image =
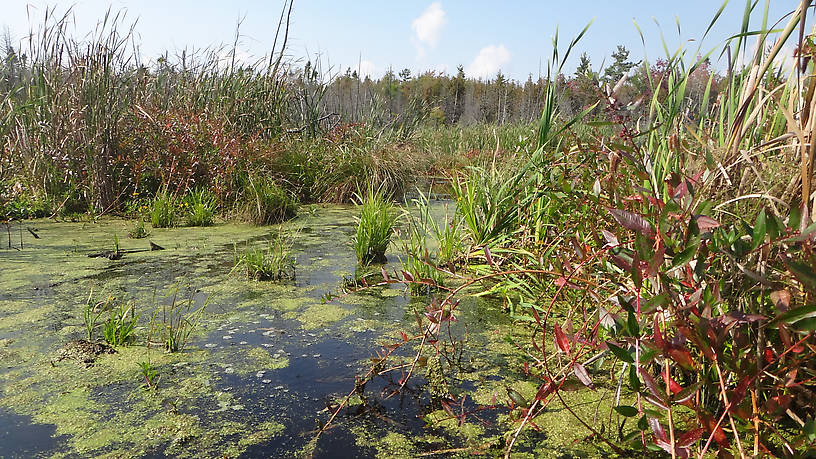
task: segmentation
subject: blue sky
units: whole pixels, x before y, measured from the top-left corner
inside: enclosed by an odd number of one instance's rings
[[[595,69],[622,43],[631,51],[632,60],[638,61],[646,53],[651,60],[664,55],[660,34],[662,30],[672,50],[684,42],[694,51],[698,42],[686,42],[691,38],[699,38],[722,3],[718,0],[653,1],[641,0],[614,0],[502,2],[482,0],[468,1],[367,1],[295,0],[288,51],[296,59],[320,53],[325,67],[337,71],[349,67],[377,77],[390,67],[397,72],[404,67],[417,71],[433,69],[453,73],[461,63],[469,75],[490,78],[500,69],[511,78],[523,80],[530,74],[537,75],[551,53],[551,38],[558,26],[561,41],[564,45],[590,21],[595,20],[566,68],[574,69],[579,52],[587,51]],[[126,10],[128,21],[138,20],[136,28],[144,57],[155,58],[165,50],[175,51],[186,47],[202,48],[233,41],[237,20],[242,17],[240,48],[244,58],[264,55],[271,47],[283,0],[73,0],[69,1],[3,0],[5,4],[0,26],[6,26],[17,40],[24,38],[29,30],[29,13],[35,24],[40,21],[46,5],[55,6],[59,12],[73,5],[77,36],[88,33],[109,7]],[[707,51],[739,29],[745,4],[744,0],[731,0],[703,48]],[[770,19],[775,20],[794,9],[797,0],[770,0]],[[636,20],[646,35],[647,45],[643,46],[632,20]],[[675,16],[679,19],[682,33],[678,36]],[[755,18],[758,27],[762,11],[757,11]],[[757,9],[765,7],[762,0]]]

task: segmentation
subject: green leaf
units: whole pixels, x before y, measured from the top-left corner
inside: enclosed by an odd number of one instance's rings
[[[812,291],[816,291],[816,274],[807,264],[791,260],[786,262],[788,267],[796,278],[802,283],[804,287]]]
[[[811,304],[791,309],[775,318],[771,323],[776,324],[783,322],[789,324],[793,324],[801,320],[806,319],[816,318],[816,304]]]
[[[625,362],[630,364],[634,363],[634,360],[628,351],[610,342],[606,342],[610,350],[616,357]]]
[[[686,265],[692,258],[696,255],[700,240],[698,236],[691,238],[686,246],[684,250],[674,257],[672,261],[672,269]]]
[[[644,414],[638,421],[637,426],[639,430],[644,431],[648,430],[649,429],[649,425],[647,417]]]
[[[636,367],[632,364],[629,368],[629,376],[628,374],[630,387],[635,393],[639,391],[641,387],[641,383],[637,375]]]
[[[627,325],[628,333],[633,337],[640,337],[640,330],[638,322],[635,315],[633,311],[628,311]]]
[[[620,405],[614,407],[615,411],[621,415],[625,417],[633,417],[637,415],[639,411],[635,407],[627,405]]]
[[[801,332],[807,332],[816,331],[816,317],[812,318],[808,318],[798,321],[792,325],[795,330]]]
[[[752,245],[752,249],[756,249],[758,247],[764,242],[766,234],[766,214],[763,208],[758,215],[755,222],[753,230],[752,238],[753,242]]]

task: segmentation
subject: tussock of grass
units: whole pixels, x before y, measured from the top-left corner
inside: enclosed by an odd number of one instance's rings
[[[295,275],[295,266],[292,254],[292,241],[280,234],[275,239],[268,241],[265,249],[258,247],[251,247],[247,245],[241,253],[235,246],[234,265],[234,270],[244,273],[249,280],[280,280],[293,279]]]
[[[152,226],[155,228],[167,228],[176,226],[177,222],[177,217],[178,211],[175,197],[170,194],[166,191],[161,191],[153,199],[149,213]]]
[[[258,225],[265,225],[283,222],[296,216],[298,205],[297,199],[288,191],[270,179],[257,175],[249,175],[245,189],[245,203],[243,207],[243,213],[246,219]]]
[[[360,210],[360,215],[357,219],[357,229],[353,239],[353,246],[359,263],[363,265],[385,262],[386,258],[385,253],[391,241],[391,237],[394,231],[394,225],[398,218],[398,213],[392,204],[388,202],[382,189],[375,189],[370,188],[364,195],[354,194]]]
[[[186,199],[187,223],[188,226],[212,226],[214,223],[215,207],[215,196],[205,189],[200,189],[189,194]]]

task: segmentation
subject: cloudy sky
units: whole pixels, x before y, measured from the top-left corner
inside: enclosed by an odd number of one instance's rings
[[[687,41],[701,36],[720,5],[719,0],[654,1],[650,0],[616,0],[501,2],[484,0],[387,2],[367,0],[294,0],[288,53],[297,59],[321,54],[323,66],[334,70],[359,69],[362,74],[380,76],[388,69],[434,70],[451,73],[461,64],[469,76],[492,78],[499,69],[511,78],[523,80],[530,74],[537,75],[551,53],[551,39],[557,27],[563,46],[590,21],[595,21],[577,49],[589,53],[595,70],[621,43],[631,50],[633,60],[639,60],[645,53],[651,60],[664,55],[661,32],[672,51],[684,43],[694,51],[699,43]],[[128,22],[138,21],[136,28],[144,57],[155,58],[167,50],[171,52],[187,47],[198,48],[233,42],[237,21],[242,18],[240,46],[242,57],[262,56],[271,48],[283,0],[73,0],[67,1],[3,0],[4,6],[0,26],[7,27],[14,39],[21,40],[41,21],[47,4],[63,12],[72,4],[76,34],[80,36],[90,31],[109,7],[116,11],[126,10]],[[745,1],[731,0],[710,37],[703,44],[704,51],[708,51],[740,28]],[[770,17],[776,20],[793,9],[797,1],[770,0]],[[648,42],[644,47],[633,21],[638,22]],[[567,67],[574,70],[577,53]],[[757,27],[763,12],[757,11],[756,22]],[[679,35],[676,18],[681,26]]]

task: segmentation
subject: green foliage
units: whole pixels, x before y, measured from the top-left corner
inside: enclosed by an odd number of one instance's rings
[[[186,222],[188,226],[211,226],[214,224],[215,202],[216,200],[214,195],[204,188],[189,193],[185,200],[186,205],[184,210],[187,212]]]
[[[356,233],[353,237],[353,247],[359,263],[364,266],[373,263],[381,263],[386,261],[385,253],[391,241],[391,237],[394,231],[394,226],[398,219],[398,214],[391,203],[387,199],[382,189],[369,188],[366,192],[354,194],[361,214],[356,218],[357,224]]]
[[[455,215],[451,216],[446,213],[440,220],[439,216],[432,215],[428,196],[420,191],[418,198],[413,200],[414,208],[404,211],[404,217],[407,222],[406,236],[401,237],[402,251],[406,255],[400,258],[404,270],[412,275],[415,280],[428,280],[431,284],[440,286],[445,284],[445,276],[442,270],[453,271],[462,263],[465,257],[465,248],[461,226],[461,218]],[[415,293],[434,288],[431,285],[409,284],[410,289]]]
[[[112,302],[114,298],[110,297],[104,302],[93,303],[92,299],[93,295],[93,289],[91,289],[89,296],[83,309],[83,319],[86,331],[86,336],[88,341],[94,341],[94,333],[100,317]]]
[[[120,303],[118,307],[114,307],[111,311],[109,319],[103,325],[103,336],[105,341],[113,346],[118,346],[127,344],[133,340],[135,327],[138,321],[138,316],[135,314],[133,306]]]
[[[133,228],[129,231],[128,236],[134,239],[140,239],[145,238],[151,234],[146,230],[144,222],[140,217],[134,223]]]
[[[160,376],[157,370],[149,360],[143,362],[139,362],[140,367],[142,376],[144,380],[143,388],[147,390],[155,390],[159,381]]]
[[[154,198],[151,203],[151,207],[149,212],[151,223],[154,228],[167,228],[176,226],[179,212],[178,205],[176,198],[165,190],[161,190]]]
[[[518,176],[510,171],[493,167],[487,170],[477,167],[470,167],[466,174],[456,177],[453,183],[452,191],[457,204],[457,211],[463,220],[472,244],[476,246],[501,243],[518,228],[518,206],[522,185]]]
[[[630,52],[622,45],[618,45],[616,51],[612,55],[612,62],[604,71],[604,80],[614,85],[616,83],[636,65],[629,60],[629,56]]]
[[[190,290],[187,299],[179,299],[180,286],[177,285],[168,296],[170,302],[164,302],[161,307],[157,306],[151,321],[151,336],[157,332],[161,337],[167,352],[182,352],[186,346],[192,334],[200,324],[204,312],[209,301],[209,296],[202,305],[196,308],[197,301],[194,290]],[[160,322],[156,321],[161,313]]]
[[[243,271],[248,279],[257,280],[276,280],[293,279],[295,275],[295,266],[292,254],[292,240],[280,233],[272,240],[268,240],[266,250],[247,244],[243,251],[239,253],[237,245],[234,249],[234,270]]]
[[[272,180],[263,176],[250,174],[247,178],[247,182],[244,192],[245,196],[244,215],[250,221],[259,225],[265,225],[277,223],[290,219],[296,216],[298,205],[296,198],[289,192]]]

